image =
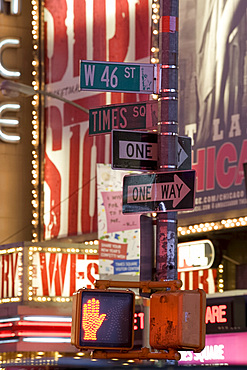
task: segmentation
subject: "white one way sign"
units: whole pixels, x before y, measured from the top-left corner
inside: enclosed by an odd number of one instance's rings
[[[194,208],[195,188],[194,186],[195,182],[195,170],[183,171],[134,175],[125,176],[123,186],[123,213],[128,213],[163,212],[178,210],[186,210]]]
[[[146,132],[142,131],[116,130],[112,130],[112,169],[122,169],[154,171],[157,170],[157,158],[158,142],[157,144],[158,137],[157,133]],[[178,136],[178,170],[191,170],[191,138],[183,136]]]

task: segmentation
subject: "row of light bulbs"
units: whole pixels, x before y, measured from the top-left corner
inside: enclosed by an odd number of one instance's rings
[[[39,145],[39,110],[38,112],[39,104],[39,97],[38,93],[33,95],[32,104],[33,107],[32,112],[32,147],[33,145],[32,154],[32,180],[31,182],[33,187],[32,192],[32,201],[31,201],[33,209],[32,216],[32,242],[38,241],[38,219],[40,210],[39,207],[39,192],[38,188],[39,184],[39,153],[38,149]],[[32,86],[34,90],[39,90],[39,75],[38,71],[39,63],[38,55],[39,43],[39,6],[37,0],[31,0],[32,8],[31,15],[32,13],[32,28],[33,50],[32,73],[33,80],[32,81]]]
[[[220,221],[202,223],[188,226],[184,227],[178,227],[178,236],[182,236],[199,233],[217,230],[228,229],[230,228],[243,227],[247,225],[247,217],[238,217],[240,218],[228,219],[224,219]]]
[[[160,17],[159,13],[160,7],[159,0],[153,0],[152,7],[152,34],[151,45],[152,43],[151,50],[151,63],[156,64],[160,63],[159,62],[159,21]]]

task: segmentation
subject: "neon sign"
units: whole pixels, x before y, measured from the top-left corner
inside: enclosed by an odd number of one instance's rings
[[[213,306],[207,306],[206,310],[205,319],[206,325],[208,322],[213,323],[226,323],[228,318],[224,317],[226,314],[227,305],[215,305]]]

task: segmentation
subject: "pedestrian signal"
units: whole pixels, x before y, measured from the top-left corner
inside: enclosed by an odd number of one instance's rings
[[[206,294],[202,289],[184,291],[180,290],[174,291],[157,292],[152,295],[150,301],[150,344],[153,348],[162,350],[163,349],[171,348],[179,350],[192,350],[195,352],[199,352],[204,348],[205,344],[206,324],[205,325]]]
[[[71,343],[79,348],[92,349],[130,349],[133,347],[134,327],[133,329],[134,319],[135,295],[132,291],[114,290],[80,289],[73,297],[72,329],[71,338]]]

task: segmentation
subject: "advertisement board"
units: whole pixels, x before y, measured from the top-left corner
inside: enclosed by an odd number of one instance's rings
[[[202,352],[198,353],[194,353],[190,351],[180,351],[181,359],[178,363],[181,365],[245,365],[247,364],[246,356],[247,332],[242,332],[240,333],[216,334],[206,336],[206,343],[205,347]]]
[[[75,291],[83,287],[92,288],[94,287],[94,281],[99,278],[98,269],[98,255],[92,256],[86,255],[83,253],[73,253],[58,252],[54,253],[42,251],[35,251],[32,256],[32,281],[31,286],[33,300],[43,296],[54,297],[71,297]]]
[[[132,103],[149,100],[149,95],[132,93],[79,91],[79,60],[88,60],[117,62],[150,63],[150,51],[152,0],[143,0],[139,2],[122,0],[115,1],[103,0],[61,0],[58,8],[56,0],[45,0],[45,27],[46,31],[45,54],[46,90],[66,98],[88,109],[98,108],[107,104]],[[45,228],[44,235],[46,239],[92,233],[97,231],[96,167],[96,163],[110,163],[110,134],[93,137],[89,137],[89,115],[75,107],[57,100],[48,98],[46,102],[45,129],[45,176],[44,199]]]
[[[179,133],[192,137],[192,168],[196,170],[197,178],[195,207],[193,211],[179,214],[180,224],[187,225],[191,222],[197,222],[199,216],[202,221],[212,221],[224,218],[245,215],[247,202],[244,184],[244,176],[243,163],[247,162],[247,135],[246,131],[247,113],[247,74],[246,23],[247,5],[246,1],[237,0],[217,1],[209,1],[186,0],[180,3],[180,14],[179,71],[180,75],[179,114]]]

